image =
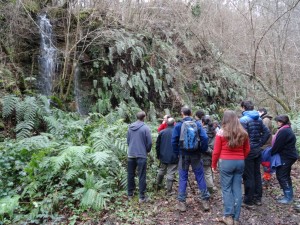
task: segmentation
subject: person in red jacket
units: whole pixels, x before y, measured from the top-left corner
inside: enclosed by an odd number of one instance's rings
[[[166,127],[167,129],[167,121],[169,117],[170,119],[170,115],[166,115],[163,117],[163,121],[161,125],[160,123],[160,126],[158,128],[158,132],[159,132],[165,129]]]
[[[223,200],[224,212],[224,216],[220,221],[228,225],[238,224],[241,209],[242,199],[242,177],[245,164],[244,160],[250,152],[250,147],[248,134],[239,121],[238,117],[234,111],[228,110],[224,112],[224,115],[222,121],[222,128],[216,133],[214,148],[212,158],[212,169],[215,173],[218,161],[219,161],[220,179]]]

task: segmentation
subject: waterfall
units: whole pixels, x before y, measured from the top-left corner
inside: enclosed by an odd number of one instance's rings
[[[49,96],[52,94],[52,89],[53,81],[55,73],[56,65],[56,49],[54,45],[53,46],[52,29],[52,25],[50,24],[50,20],[48,19],[46,14],[43,14],[39,16],[39,20],[38,22],[40,30],[40,38],[41,36],[40,44],[39,67],[39,69],[38,86],[42,94]]]
[[[81,115],[86,115],[87,113],[87,109],[84,98],[85,95],[82,89],[81,82],[81,76],[80,69],[78,65],[75,66],[74,77],[74,92],[76,107],[77,112]]]

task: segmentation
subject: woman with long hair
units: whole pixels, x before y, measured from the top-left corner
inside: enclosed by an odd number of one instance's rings
[[[288,115],[280,115],[275,118],[278,126],[278,130],[274,136],[272,140],[272,145],[271,156],[274,156],[275,154],[279,154],[281,162],[280,166],[276,167],[276,176],[283,192],[285,196],[277,202],[284,204],[290,204],[293,200],[293,191],[292,182],[290,174],[292,165],[293,165],[299,157],[296,148],[296,138],[294,133],[291,128],[291,124]]]
[[[224,114],[221,125],[221,129],[216,133],[214,148],[212,158],[212,168],[213,172],[217,172],[216,168],[219,160],[220,180],[223,200],[224,216],[220,221],[228,225],[238,224],[241,209],[242,199],[242,177],[244,169],[244,160],[250,152],[250,147],[248,135],[247,133],[240,123],[238,117],[234,111],[228,110],[224,112]]]

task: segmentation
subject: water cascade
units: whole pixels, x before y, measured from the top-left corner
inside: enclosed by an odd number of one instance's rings
[[[40,41],[40,46],[39,65],[39,69],[38,86],[40,90],[43,95],[50,96],[52,93],[53,80],[54,78],[56,67],[56,54],[57,52],[55,47],[53,43],[53,39],[52,26],[49,19],[48,19],[46,14],[42,14],[39,17],[38,25],[39,24],[41,40]]]
[[[80,69],[78,65],[76,65],[74,73],[74,92],[76,107],[77,112],[81,115],[86,115],[87,113],[87,109],[84,98],[83,96],[85,96],[81,83],[81,76]]]

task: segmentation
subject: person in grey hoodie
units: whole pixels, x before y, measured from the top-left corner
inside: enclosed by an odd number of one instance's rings
[[[128,177],[127,175],[128,183],[128,197],[130,200],[133,196],[135,188],[135,172],[136,168],[138,169],[139,187],[139,203],[145,202],[149,199],[145,196],[146,188],[146,177],[147,157],[147,153],[151,152],[152,142],[151,133],[149,128],[144,122],[146,115],[144,111],[142,111],[137,113],[137,121],[130,125],[127,134],[127,143],[129,147],[128,150]]]

